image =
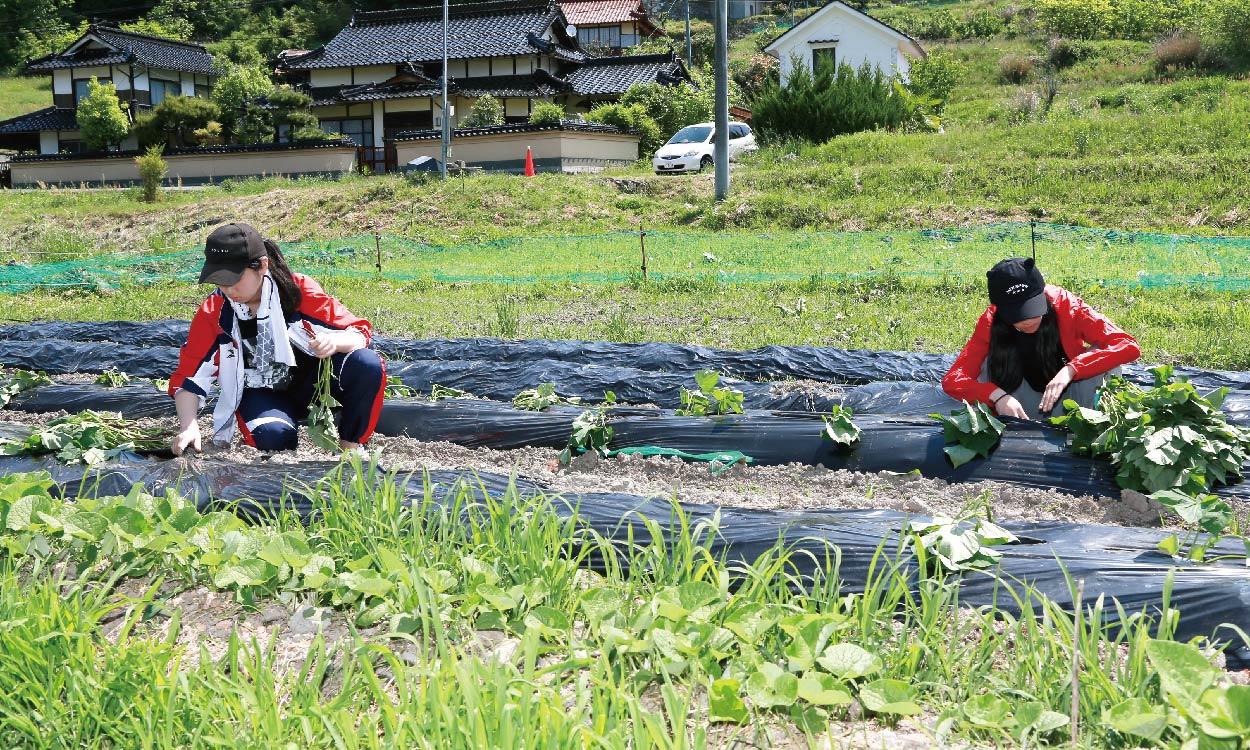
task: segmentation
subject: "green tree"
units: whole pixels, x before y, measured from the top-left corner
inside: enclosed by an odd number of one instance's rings
[[[212,92],[212,100],[220,108],[225,138],[234,138],[236,123],[241,115],[245,103],[266,96],[275,89],[265,69],[255,66],[230,65],[216,82]]]
[[[208,99],[194,97],[172,96],[167,98],[149,112],[136,117],[134,131],[142,148],[157,144],[176,148],[198,145],[194,131],[207,128],[208,123],[219,120],[220,110],[216,104]]]
[[[557,104],[551,103],[540,103],[534,107],[530,115],[529,120],[529,124],[545,124],[558,123],[567,116],[563,107]]]
[[[272,143],[274,139],[274,128],[272,116],[269,110],[254,102],[248,102],[243,106],[234,122],[233,129],[233,140],[238,143],[249,145],[268,143]]]
[[[1242,61],[1250,61],[1250,0],[1216,0],[1210,4],[1211,22],[1210,26],[1218,47],[1231,56]]]
[[[87,148],[93,151],[104,150],[121,142],[128,134],[130,125],[126,112],[126,106],[119,101],[114,84],[110,83],[101,84],[94,76],[88,83],[88,95],[78,103],[77,117],[82,139]]]
[[[60,51],[73,40],[66,37],[75,29],[66,19],[73,10],[72,0],[23,0],[19,2],[11,0],[7,2],[0,2],[0,70],[11,71],[19,69],[27,57],[38,57],[53,51]]]
[[[327,140],[333,137],[320,129],[318,118],[310,111],[311,97],[288,86],[280,86],[268,95],[273,126],[280,132],[285,128],[285,141],[290,142],[314,140]]]
[[[965,73],[966,69],[961,63],[948,53],[936,49],[926,57],[913,59],[910,63],[908,88],[912,93],[938,100],[937,110],[941,111],[954,88]]]
[[[194,32],[194,26],[185,18],[171,17],[152,17],[118,25],[123,30],[138,33],[186,41],[191,39]]]
[[[474,101],[469,113],[461,123],[461,127],[469,128],[486,127],[500,125],[505,122],[505,114],[503,104],[493,96],[488,95],[479,98]]]
[[[586,121],[601,123],[636,132],[640,137],[639,150],[642,157],[650,156],[664,144],[667,139],[661,136],[660,130],[655,121],[641,105],[637,104],[628,106],[619,103],[601,105],[591,110],[586,116]]]

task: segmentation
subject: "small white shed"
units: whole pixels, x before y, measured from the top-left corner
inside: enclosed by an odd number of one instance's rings
[[[896,73],[906,79],[909,68],[908,57],[922,57],[926,54],[917,42],[905,34],[841,2],[834,0],[813,13],[780,36],[765,48],[765,52],[779,59],[782,82],[788,81],[796,61],[810,70],[815,69],[815,61],[825,56],[832,57],[836,64],[845,63],[857,69],[866,61],[888,74]]]

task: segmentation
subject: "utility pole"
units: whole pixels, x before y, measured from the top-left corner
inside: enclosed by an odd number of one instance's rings
[[[714,101],[714,117],[715,129],[713,158],[715,163],[715,201],[721,201],[729,196],[729,161],[728,142],[729,138],[728,93],[727,32],[728,0],[714,0],[714,74],[715,78]]]
[[[688,70],[692,69],[692,45],[691,28],[690,5],[689,0],[685,0],[684,6],[685,12],[685,26],[686,48],[686,65]]]
[[[443,0],[443,43],[441,89],[442,99],[442,110],[441,157],[440,173],[443,180],[447,180],[447,163],[449,155],[451,134],[451,127],[448,102],[448,45],[449,23],[449,0]]]

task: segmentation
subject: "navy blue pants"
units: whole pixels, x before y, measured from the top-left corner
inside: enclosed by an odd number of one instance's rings
[[[320,365],[317,359],[297,367],[294,380],[289,389],[281,391],[252,388],[244,390],[237,414],[246,443],[264,451],[294,450],[297,446],[298,423],[306,417],[314,393]],[[378,354],[370,349],[360,349],[350,353],[332,355],[332,380],[331,393],[342,405],[337,421],[340,438],[349,442],[365,443],[374,431],[381,409],[385,387],[385,366]]]

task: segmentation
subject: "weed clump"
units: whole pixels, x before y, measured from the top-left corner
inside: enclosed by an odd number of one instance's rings
[[[1012,53],[1003,56],[998,63],[1000,80],[1009,84],[1021,84],[1029,77],[1033,70],[1034,64],[1032,58],[1022,55]]]

